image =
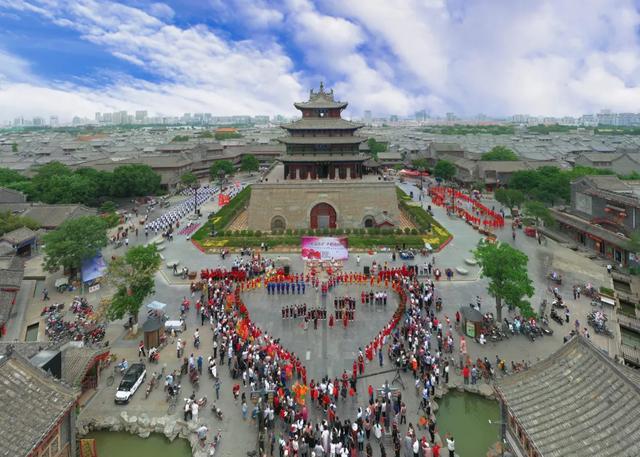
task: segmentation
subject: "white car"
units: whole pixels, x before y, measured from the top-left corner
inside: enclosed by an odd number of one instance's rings
[[[130,399],[142,383],[143,383],[146,376],[146,368],[144,364],[140,363],[134,363],[129,367],[120,383],[115,396],[115,404],[126,404]]]

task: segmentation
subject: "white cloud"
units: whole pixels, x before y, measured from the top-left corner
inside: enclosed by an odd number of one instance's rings
[[[609,108],[618,111],[640,112],[640,46],[638,40],[639,14],[632,0],[542,0],[538,2],[453,2],[442,0],[354,0],[346,2],[338,0],[269,2],[265,0],[210,0],[220,18],[242,24],[250,39],[235,42],[208,26],[197,25],[181,28],[171,23],[175,12],[164,3],[149,4],[143,9],[100,0],[0,0],[0,12],[13,14],[34,13],[58,25],[79,32],[83,38],[158,77],[159,82],[147,82],[116,75],[111,84],[96,89],[83,82],[60,84],[35,78],[27,61],[0,50],[0,112],[7,114],[33,112],[41,114],[42,106],[72,114],[90,115],[94,110],[143,108],[164,113],[207,111],[223,114],[292,112],[291,102],[305,98],[308,88],[323,80],[334,88],[338,98],[349,100],[353,115],[370,108],[377,114],[409,114],[424,107],[437,114],[452,110],[460,114],[484,113],[498,115],[521,113],[549,115],[579,114]],[[303,61],[294,63],[287,54],[288,49],[301,54]],[[37,101],[46,94],[47,104]],[[28,86],[37,96],[29,96]]]

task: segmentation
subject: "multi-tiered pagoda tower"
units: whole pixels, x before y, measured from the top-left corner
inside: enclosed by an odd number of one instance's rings
[[[342,119],[341,113],[349,103],[334,100],[333,90],[326,92],[321,82],[319,92],[310,91],[309,101],[293,104],[302,114],[302,119],[281,127],[289,132],[289,136],[280,139],[286,146],[286,155],[281,159],[284,164],[284,179],[360,179],[363,175],[363,163],[367,158],[360,153],[359,146],[365,139],[354,134],[362,125]]]
[[[341,113],[347,106],[346,102],[335,101],[333,90],[326,91],[321,83],[319,91],[311,90],[309,100],[293,104],[303,114],[300,120],[281,126],[290,134],[278,140],[286,146],[285,152],[280,158],[280,164],[276,165],[261,183],[254,184],[248,211],[248,227],[253,230],[278,231],[289,229],[318,229],[392,227],[398,225],[399,213],[395,185],[392,181],[384,181],[381,175],[374,173],[367,174],[363,164],[369,156],[360,152],[360,145],[366,139],[355,134],[363,125],[341,119]]]

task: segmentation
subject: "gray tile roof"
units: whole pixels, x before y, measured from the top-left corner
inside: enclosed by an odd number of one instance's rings
[[[37,236],[35,232],[27,227],[22,227],[6,233],[0,237],[0,240],[5,240],[12,244],[16,245],[29,240]]]
[[[76,398],[74,391],[40,369],[34,366],[27,360],[18,354],[14,353],[0,358],[0,403],[2,410],[0,417],[0,456],[13,457],[27,456],[51,429],[73,406]]]
[[[97,214],[96,210],[87,207],[83,205],[73,204],[52,205],[35,203],[9,203],[5,204],[0,204],[0,211],[8,211],[19,212],[21,216],[25,216],[36,221],[42,228],[56,228],[67,220],[83,216],[93,215]]]
[[[0,259],[0,325],[6,323],[9,319],[14,303],[17,291],[21,285],[24,273],[24,266],[21,259],[15,256],[2,256]]]
[[[356,123],[339,118],[304,118],[288,124],[284,124],[279,127],[289,130],[320,129],[345,130],[354,130],[362,127],[363,124]]]
[[[509,410],[516,418],[543,457],[591,456],[606,457],[637,457],[640,453],[640,389],[636,377],[631,377],[589,341],[580,336],[574,338],[549,357],[526,371],[505,377],[496,383],[495,388],[499,396],[504,399]]]
[[[64,382],[69,385],[75,387],[79,387],[82,380],[94,359],[96,357],[106,352],[109,352],[109,349],[102,348],[96,349],[85,347],[67,347],[62,354],[62,377]]]
[[[366,141],[366,138],[357,136],[340,136],[336,137],[326,136],[317,136],[313,137],[309,136],[287,136],[277,139],[286,144],[357,144]]]

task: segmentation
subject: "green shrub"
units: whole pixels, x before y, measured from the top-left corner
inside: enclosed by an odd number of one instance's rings
[[[329,233],[329,229],[327,228],[325,228],[321,230],[321,234],[324,235],[328,235]]]
[[[291,229],[286,229],[286,231],[287,235],[291,235],[293,234],[293,230]]]
[[[344,232],[344,230],[340,228],[339,228],[335,230],[335,234],[338,235],[342,235]]]
[[[255,232],[255,236],[257,237],[261,237],[262,235],[262,234],[261,230],[256,230]]]
[[[351,233],[351,229],[347,228],[344,229],[344,234],[348,234],[347,235]]]
[[[382,228],[380,231],[381,234],[386,235],[392,235],[394,231],[394,229],[390,228]]]
[[[411,229],[410,227],[406,227],[404,230],[404,233],[408,235],[409,234],[411,233]]]
[[[314,235],[314,230],[312,229],[307,229],[306,232],[307,235]]]
[[[418,233],[419,233],[417,229],[413,228],[412,230],[411,228],[411,234],[414,235],[418,235]]]

